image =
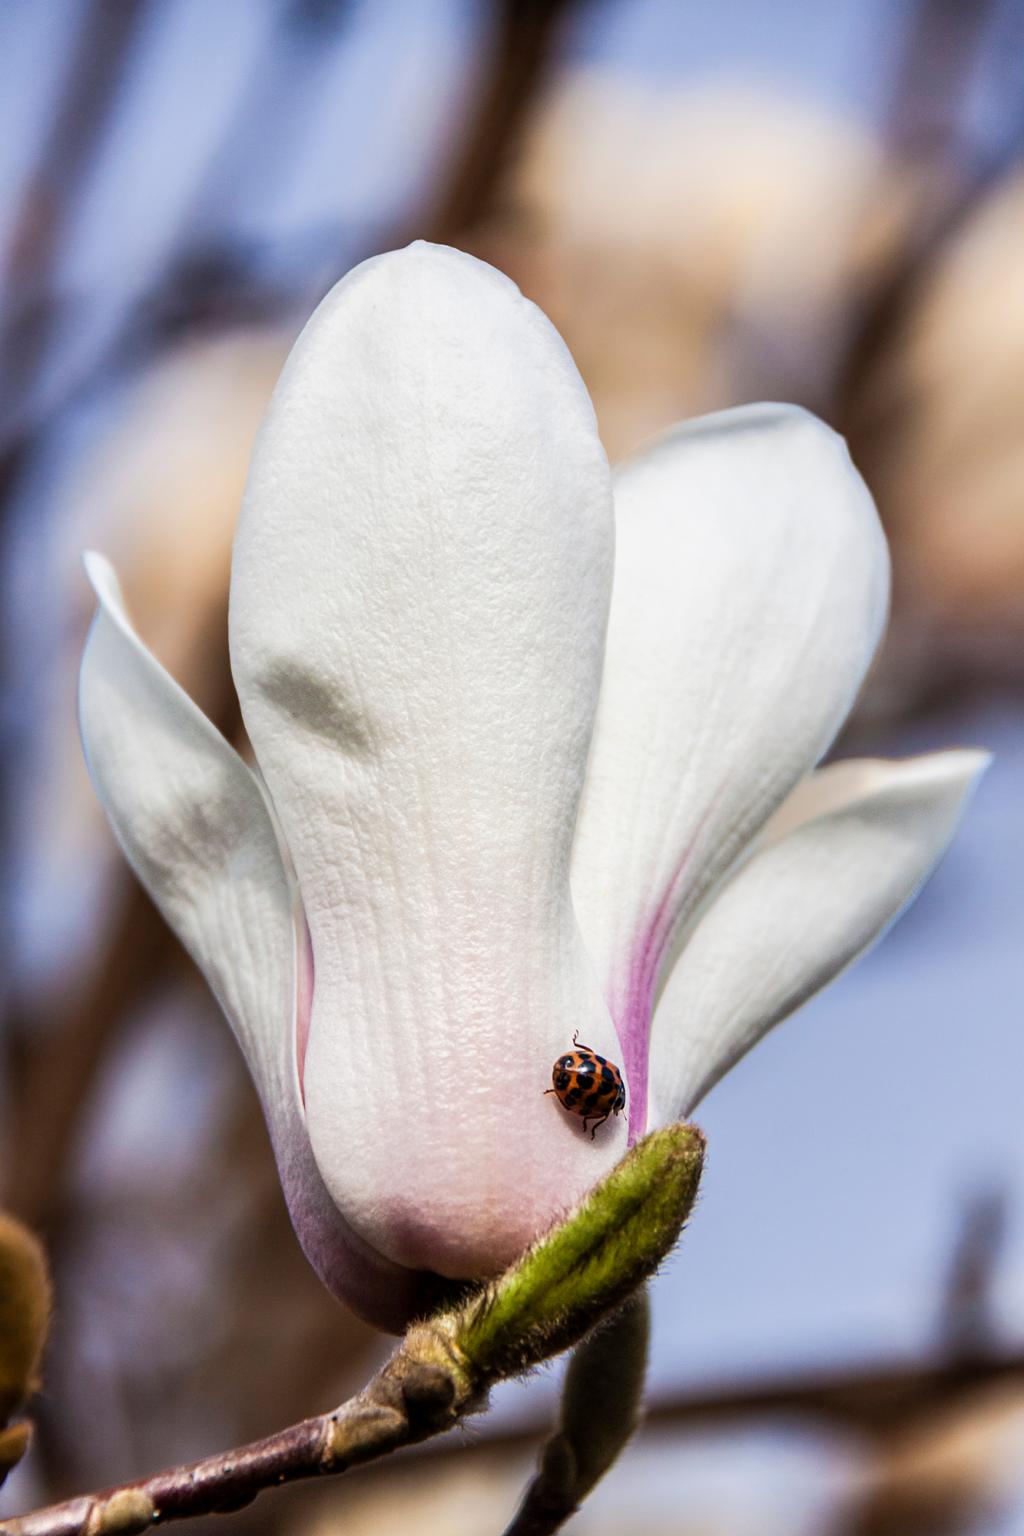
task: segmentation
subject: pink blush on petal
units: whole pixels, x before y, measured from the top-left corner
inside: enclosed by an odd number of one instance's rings
[[[305,1099],[304,1071],[308,1043],[314,985],[314,961],[310,933],[304,915],[300,913],[297,920],[296,953],[296,968],[295,1035],[296,1066],[300,1095],[304,1105]]]
[[[663,961],[680,909],[680,894],[697,842],[695,837],[684,851],[653,913],[640,928],[625,967],[623,980],[612,987],[611,1009],[623,1052],[623,1067],[629,1091],[627,1110],[629,1120],[628,1143],[631,1147],[647,1130],[650,1029],[656,991]]]

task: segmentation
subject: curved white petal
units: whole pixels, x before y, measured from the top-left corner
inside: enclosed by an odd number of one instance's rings
[[[676,428],[628,463],[615,475],[617,554],[605,673],[573,857],[572,880],[579,918],[617,1024],[631,1083],[647,1081],[647,1032],[660,977],[685,920],[799,778],[820,758],[849,709],[884,625],[889,560],[873,504],[839,437],[806,412],[787,406],[760,405],[723,412]],[[631,1137],[644,1130],[643,1104],[634,1090]]]
[[[587,396],[564,346],[543,315],[502,275],[457,251],[421,245],[369,261],[341,281],[316,312],[291,353],[257,445],[236,542],[231,599],[232,662],[247,727],[294,859],[312,937],[317,977],[303,1087],[313,1151],[335,1201],[374,1246],[400,1261],[467,1277],[498,1269],[615,1160],[625,1140],[621,1122],[609,1122],[592,1142],[544,1089],[575,1028],[596,1049],[614,1050],[615,1035],[576,929],[567,883],[571,836],[596,702],[609,592],[613,533],[610,478]]]
[[[959,750],[898,762],[855,760],[826,767],[799,786],[770,821],[755,852],[715,896],[668,979],[655,1015],[651,1041],[652,1117],[659,1123],[686,1117],[720,1077],[776,1023],[788,1016],[873,943],[916,893],[947,846],[970,793],[989,759],[984,752]]]
[[[90,553],[85,562],[99,605],[82,661],[79,700],[82,737],[92,781],[129,862],[167,920],[203,972],[229,1020],[251,1070],[266,1115],[292,1220],[307,1256],[329,1288],[372,1320],[397,1328],[415,1307],[416,1277],[382,1260],[348,1230],[317,1172],[303,1121],[295,1071],[296,941],[305,928],[295,907],[270,815],[257,780],[242,760],[139,640],[128,619],[116,575],[106,559]]]

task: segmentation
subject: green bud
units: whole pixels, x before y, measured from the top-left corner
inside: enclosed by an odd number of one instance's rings
[[[571,1357],[563,1385],[561,1435],[573,1451],[576,1502],[583,1499],[614,1462],[637,1428],[646,1373],[649,1327],[649,1305],[643,1289],[581,1342]]]
[[[646,1368],[650,1308],[643,1288],[620,1309],[584,1338],[573,1352],[564,1378],[559,1426],[542,1451],[539,1467],[505,1536],[531,1536],[559,1530],[618,1457],[639,1423]]]
[[[675,1243],[695,1200],[706,1146],[703,1135],[694,1125],[679,1123],[654,1132],[642,1139],[564,1221],[538,1240],[517,1263],[453,1318],[452,1340],[478,1379],[496,1379],[519,1373],[572,1345],[629,1296],[654,1272]]]

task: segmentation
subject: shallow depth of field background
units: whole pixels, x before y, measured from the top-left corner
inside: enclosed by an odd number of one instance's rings
[[[2,1495],[7,1513],[268,1432],[349,1393],[380,1357],[383,1343],[323,1294],[291,1238],[254,1095],[225,1023],[118,856],[84,774],[75,726],[75,674],[91,606],[78,552],[92,544],[115,559],[143,636],[224,731],[241,736],[227,665],[225,614],[230,541],[252,435],[291,338],[328,287],[358,260],[421,235],[470,249],[507,271],[559,326],[591,390],[613,460],[677,417],[762,398],[801,401],[843,431],[878,501],[894,550],[892,630],[839,755],[979,744],[998,754],[950,854],[919,902],[876,952],[761,1046],[701,1107],[711,1152],[702,1201],[681,1248],[656,1285],[648,1427],[572,1527],[585,1536],[1024,1533],[1024,3],[1020,0],[478,0],[4,0],[0,8],[0,564],[7,665],[3,710],[2,1200],[45,1235],[56,1273],[57,1309],[35,1451]],[[555,1371],[504,1391],[474,1434],[343,1482],[269,1496],[222,1522],[226,1532],[480,1535],[507,1521],[555,1400]]]

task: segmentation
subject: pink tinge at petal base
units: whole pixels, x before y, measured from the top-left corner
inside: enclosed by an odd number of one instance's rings
[[[615,577],[598,712],[573,847],[571,887],[580,925],[622,1037],[632,1096],[631,1139],[647,1124],[647,1035],[665,964],[679,935],[794,784],[820,758],[850,708],[885,621],[888,567],[885,543],[873,504],[839,437],[807,413],[785,406],[759,405],[728,411],[673,429],[617,470]]]
[[[671,879],[648,921],[640,928],[622,977],[612,983],[610,1005],[622,1048],[624,1069],[629,1087],[629,1128],[628,1143],[631,1147],[646,1132],[648,1115],[650,1029],[663,963],[673,935],[680,907],[681,895],[696,846],[695,839],[682,854]]]
[[[291,1133],[270,1127],[283,1192],[292,1225],[306,1258],[326,1288],[370,1324],[392,1334],[401,1334],[412,1320],[435,1309],[443,1294],[443,1282],[430,1272],[405,1268],[384,1258],[354,1232],[334,1206],[312,1162],[307,1140],[295,1121]]]
[[[370,1322],[397,1332],[428,1307],[439,1291],[435,1277],[392,1264],[354,1234],[331,1200],[312,1156],[298,1093],[296,1050],[308,1026],[312,978],[306,932],[262,783],[142,644],[129,621],[114,571],[95,554],[87,565],[100,604],[83,660],[80,682],[80,720],[89,769],[113,827],[135,871],[212,986],[243,1050],[264,1109],[291,1220],[304,1251],[326,1286]]]
[[[295,1036],[296,1066],[300,1096],[305,1100],[304,1075],[314,988],[314,967],[312,946],[308,926],[300,909],[296,917],[297,928],[296,943],[296,993]]]
[[[436,1269],[458,1279],[496,1271],[609,1169],[626,1142],[621,1121],[591,1144],[544,1093],[553,1060],[577,1030],[605,1054],[617,1054],[614,1029],[570,902],[568,860],[600,681],[613,555],[611,480],[587,395],[558,335],[505,277],[455,251],[421,245],[357,267],[324,300],[291,353],[257,442],[235,542],[230,609],[232,667],[247,729],[294,864],[316,961],[308,1034],[297,1020],[306,1125],[318,1169],[344,1218],[378,1252],[411,1269]]]

